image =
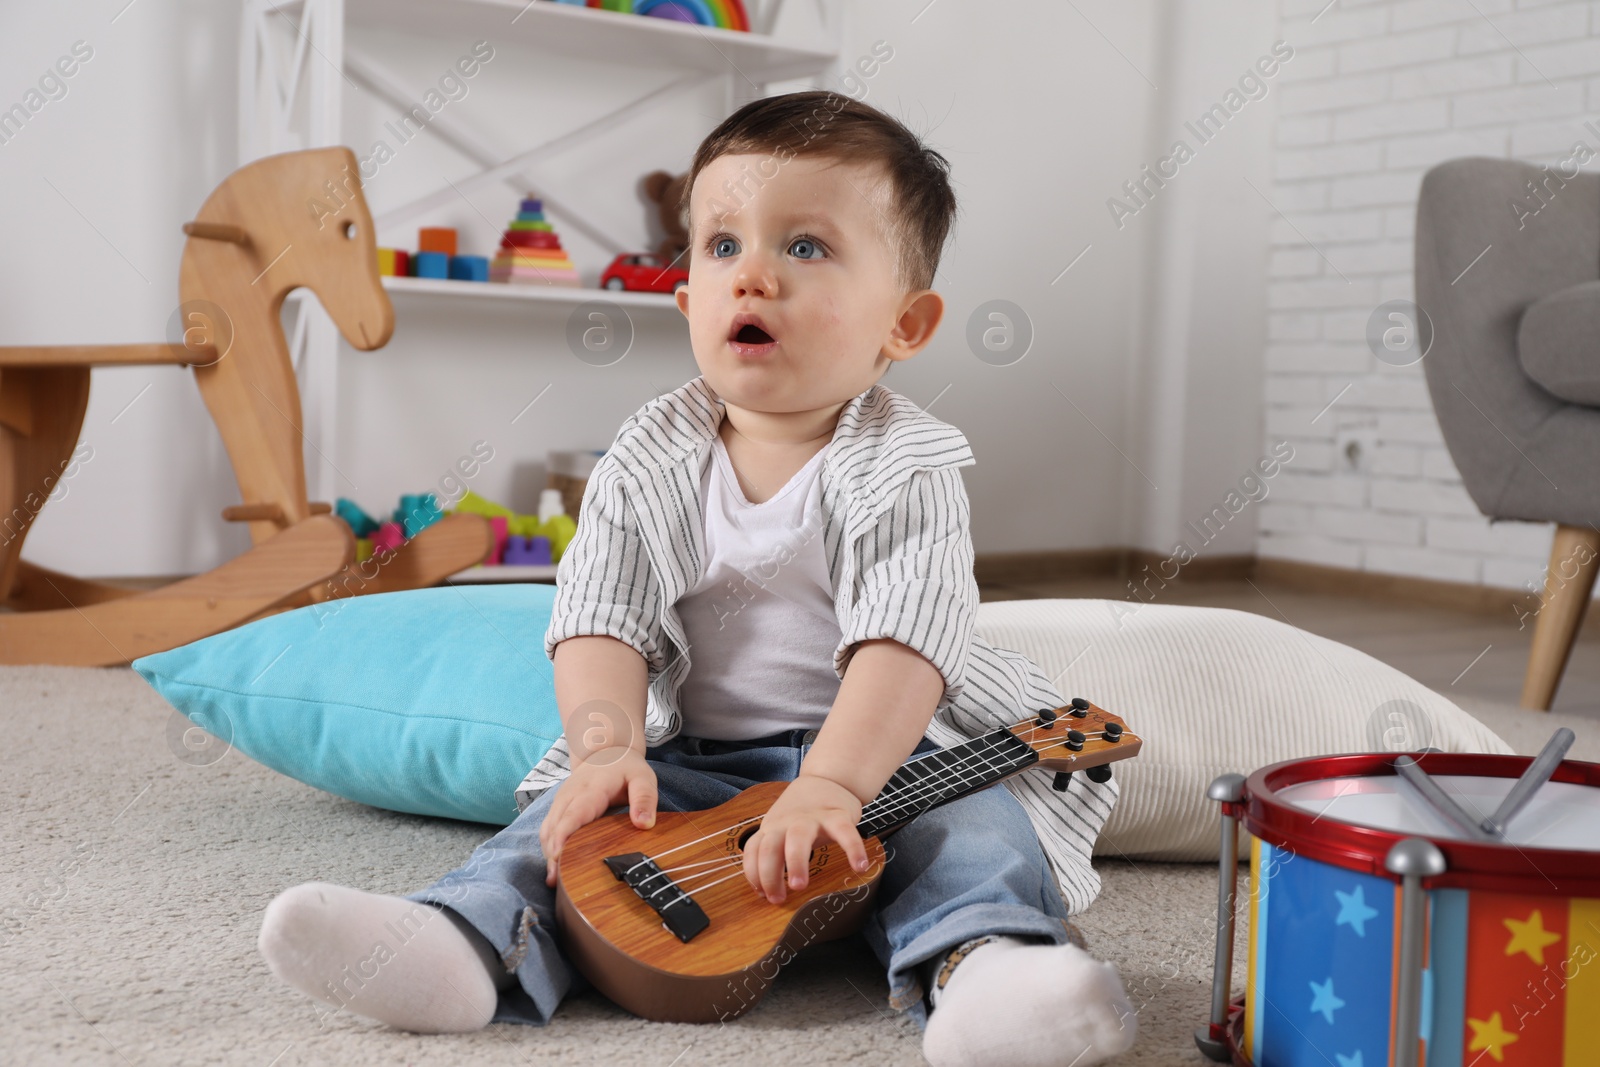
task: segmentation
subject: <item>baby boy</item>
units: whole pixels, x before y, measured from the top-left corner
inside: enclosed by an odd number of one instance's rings
[[[759,781],[789,782],[745,846],[742,876],[774,905],[805,886],[812,846],[832,842],[858,870],[869,865],[858,827],[864,810],[906,760],[1066,703],[1034,663],[978,638],[968,502],[959,468],[976,462],[962,434],[878,383],[890,366],[929,345],[946,310],[932,284],[956,207],[945,160],[889,115],[835,93],[813,90],[758,100],[733,113],[699,145],[686,188],[690,282],[676,293],[701,375],[630,416],[588,480],[576,537],[563,555],[546,643],[565,734],[518,789],[519,818],[426,889],[399,898],[317,881],[287,889],[268,906],[258,944],[275,975],[319,1000],[412,1032],[468,1031],[498,1020],[545,1025],[566,993],[587,987],[554,940],[554,890],[567,837],[616,807],[647,831],[657,812],[711,808]],[[895,832],[863,937],[888,972],[889,1004],[923,1028],[923,1054],[933,1065],[1097,1064],[1132,1045],[1136,1021],[1114,968],[1089,956],[1069,918],[1099,891],[1089,852],[1116,796],[1116,784],[1075,780],[1058,793],[1035,771],[936,806]],[[372,979],[339,984],[340,967],[400,927],[414,933]]]

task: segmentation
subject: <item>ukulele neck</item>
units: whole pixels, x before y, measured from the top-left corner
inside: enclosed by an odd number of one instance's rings
[[[959,745],[927,753],[905,763],[892,775],[879,795],[863,809],[863,817],[856,828],[862,837],[884,837],[932,808],[993,784],[1040,761],[1037,752],[1008,729],[1001,728]]]

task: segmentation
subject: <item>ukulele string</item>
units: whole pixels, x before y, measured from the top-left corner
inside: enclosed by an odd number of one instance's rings
[[[996,753],[991,752],[975,752],[961,758],[956,765],[939,767],[939,773],[921,781],[911,782],[872,800],[862,814],[866,817],[867,808],[876,816],[883,814],[898,814],[921,795],[935,795],[951,785],[972,781],[970,772],[985,768],[974,768],[973,761],[981,761],[987,765],[987,769],[1010,769],[1018,764],[1020,760],[1012,760],[1010,766],[996,765],[991,757]],[[711,867],[687,878],[708,877],[731,867],[743,867],[742,857],[728,857],[728,859],[712,859],[669,867],[642,881],[650,881],[657,877],[667,878],[670,883],[650,895],[657,896],[675,886],[669,878],[673,873],[700,867]],[[743,827],[751,822],[758,822],[764,816],[750,816],[726,827],[649,856],[631,867],[627,873],[632,873],[647,862],[656,861],[669,854]],[[1037,734],[1046,733],[1051,726],[1039,726],[1036,719],[1030,726],[1029,736],[1020,738],[1031,747]],[[950,751],[949,749],[937,749],[906,761],[912,763]],[[721,878],[707,885],[694,886],[694,891],[711,888],[729,879]],[[1065,736],[1060,741],[1046,746],[1042,753],[1068,744]],[[1085,741],[1105,736],[1102,730],[1085,733]],[[887,805],[889,811],[881,811]],[[928,789],[932,784],[936,789]]]
[[[935,794],[951,784],[966,784],[966,779],[961,777],[969,768],[959,763],[938,769],[945,777],[931,776],[924,780],[910,782],[899,788],[874,798],[863,810],[863,819],[886,814],[898,815],[908,804],[918,799],[917,793],[929,785],[937,787],[930,791]],[[960,758],[963,762],[981,758],[987,765],[987,769],[1013,769],[1021,765],[1021,756],[1005,764],[992,763],[991,758],[999,753],[991,749],[984,753],[974,752]],[[1047,729],[1036,724],[1031,725],[1029,737],[1016,736],[1033,748],[1033,736]],[[950,749],[938,749],[909,760],[907,764],[949,753]],[[1064,736],[1059,741],[1036,750],[1042,753],[1052,748],[1064,746],[1068,743]],[[1084,733],[1085,741],[1103,737],[1103,730]],[[953,772],[960,781],[953,783],[949,772]]]
[[[662,856],[666,856],[691,846],[698,845],[703,841],[707,841],[715,837],[722,837],[723,833],[727,833],[731,830],[737,830],[753,822],[761,822],[763,816],[751,816],[729,825],[697,837],[690,841],[683,841],[682,845],[675,845],[671,848],[663,849],[652,856],[648,856],[623,873],[632,873],[648,861],[659,861]],[[948,749],[937,749],[932,752],[926,752],[913,760],[907,760],[907,764],[943,753]],[[874,804],[892,797],[897,793],[886,793],[880,797],[875,797],[870,803]],[[897,792],[905,792],[911,785],[907,785]]]
[[[945,775],[944,780],[936,782],[932,777],[925,781],[908,783],[899,787],[894,791],[874,799],[864,811],[883,804],[906,794],[914,793],[930,784],[936,784],[942,787],[951,783],[951,772],[962,774],[969,769],[959,764],[939,769]],[[630,873],[645,862],[656,861],[670,853],[760,820],[764,814],[749,817],[722,829],[647,857],[625,873]],[[697,866],[702,866],[721,861],[702,861],[661,870],[663,875]],[[949,750],[937,750],[918,757],[908,763],[944,753]],[[960,759],[968,762],[982,755],[978,753],[973,753]],[[903,807],[903,802],[894,806]],[[737,859],[732,862],[743,863]]]
[[[971,778],[970,771],[984,769],[1007,769],[1017,766],[1020,761],[1014,759],[1009,765],[993,763],[995,752],[972,752],[953,765],[939,768],[939,773],[926,780],[910,783],[877,798],[868,805],[868,810],[888,806],[894,815],[919,797],[907,794],[935,795],[952,784],[963,784]],[[657,877],[668,878],[668,885],[649,893],[653,897],[674,888],[684,889],[670,879],[670,874],[698,867],[708,868],[686,876],[680,886],[687,886],[691,880],[715,875],[726,869],[743,867],[743,857],[727,857],[695,862],[664,869],[642,881],[641,885]],[[644,862],[758,820],[762,816],[753,816],[717,832],[662,852],[655,857],[648,857]],[[695,892],[706,890],[738,876],[737,872],[706,884],[698,884],[688,888]],[[1029,730],[1030,737],[1022,739],[1031,744],[1034,736],[1048,729],[1034,723]],[[909,763],[947,752],[942,748],[915,758]],[[1040,753],[1068,744],[1064,737],[1058,742],[1045,746]],[[1105,736],[1103,731],[1085,732],[1085,740]],[[971,766],[979,762],[986,764],[985,768]],[[873,815],[885,814],[874,810]]]
[[[940,774],[924,781],[910,783],[890,793],[881,795],[868,805],[869,809],[882,807],[892,800],[891,811],[896,814],[917,797],[906,795],[937,793],[958,780],[965,781],[969,778],[968,772],[977,769],[969,765],[976,761],[988,763],[989,769],[999,769],[989,758],[995,754],[991,751],[987,753],[971,753],[955,765],[940,768]],[[659,877],[667,877],[672,873],[694,867],[711,867],[687,878],[708,876],[732,866],[742,867],[742,858],[730,857],[726,859],[702,861],[665,869],[659,872]],[[652,857],[648,857],[634,868],[659,857],[716,836],[749,823],[759,821],[762,815],[747,818],[720,830],[667,850]],[[949,751],[942,748],[907,762],[914,762]],[[1035,724],[1030,727],[1029,735],[1036,735],[1049,728]],[[1064,736],[1060,741],[1045,747],[1044,751],[1067,744]],[[1103,730],[1085,734],[1085,740],[1103,736]],[[650,895],[655,896],[671,888],[670,884]],[[695,887],[696,891],[710,888],[709,884]],[[923,788],[931,785],[938,788],[931,790]],[[658,875],[642,880],[648,882]],[[721,879],[711,885],[720,884]]]
[[[969,771],[1005,769],[1019,764],[1014,758],[1009,765],[998,765],[992,762],[993,752],[985,753],[974,752],[962,757],[957,764],[939,768],[939,774],[926,780],[907,784],[890,793],[881,796],[868,805],[868,809],[906,794],[935,795],[951,784],[958,784],[972,779]],[[711,867],[686,876],[677,883],[671,883],[651,893],[652,897],[667,891],[675,885],[686,887],[696,892],[710,888],[735,876],[729,876],[707,884],[689,885],[690,880],[713,875],[725,869],[743,867],[743,857],[731,856],[708,861],[703,861],[662,869],[656,874],[641,880],[641,886],[658,876],[667,877],[674,873],[696,867]],[[904,808],[906,801],[902,800],[893,805],[895,809]],[[760,815],[743,821],[738,825],[759,820]],[[987,764],[987,768],[971,766],[975,761]]]
[[[729,856],[662,869],[640,881],[640,889],[657,877],[668,878],[667,884],[649,893],[647,900],[675,889],[699,892],[738,876],[738,872],[707,884],[688,884],[694,879],[712,876],[729,869],[743,870],[743,856]],[[993,751],[986,753],[975,752],[959,758],[958,763],[947,767],[940,767],[937,774],[924,781],[909,783],[874,800],[868,807],[881,806],[881,802],[894,799],[902,795],[922,791],[924,795],[941,791],[956,778],[967,779],[969,771],[979,769],[968,765],[978,761],[989,763],[989,769],[997,769],[989,758],[993,755]],[[669,875],[696,867],[709,867],[686,876],[680,882],[673,882]],[[732,829],[750,822],[758,821],[762,816],[752,816],[728,828]],[[654,857],[648,857],[634,868],[667,853],[663,852]],[[947,751],[927,752],[921,759]],[[924,788],[930,785],[937,787],[931,791]],[[902,802],[895,804],[896,808],[905,806]]]

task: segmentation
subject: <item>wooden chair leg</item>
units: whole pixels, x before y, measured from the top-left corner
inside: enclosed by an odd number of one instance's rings
[[[6,601],[16,580],[22,546],[31,525],[61,480],[69,476],[88,400],[90,377],[89,366],[7,367],[0,383],[0,604]]]
[[[1535,710],[1549,710],[1590,599],[1600,567],[1600,531],[1587,527],[1559,525],[1554,535],[1543,600],[1537,619],[1520,703],[1522,707]]]

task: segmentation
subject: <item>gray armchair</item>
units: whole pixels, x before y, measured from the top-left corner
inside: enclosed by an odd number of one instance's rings
[[[1447,161],[1426,172],[1418,201],[1415,241],[1415,300],[1435,329],[1423,367],[1444,440],[1472,501],[1489,518],[1557,523],[1521,699],[1523,707],[1549,709],[1600,569],[1600,313],[1600,175],[1585,172],[1567,179],[1556,169],[1490,157]]]

